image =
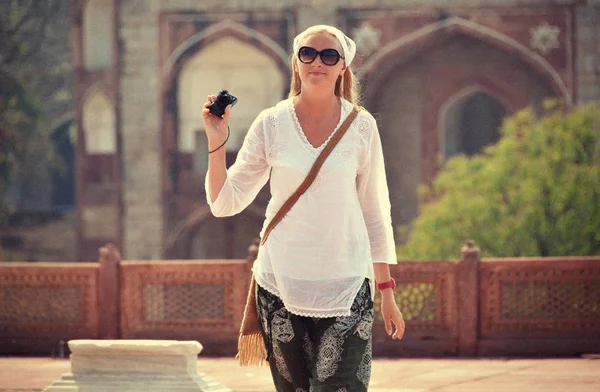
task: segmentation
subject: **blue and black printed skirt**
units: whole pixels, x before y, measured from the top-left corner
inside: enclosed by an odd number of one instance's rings
[[[268,361],[277,392],[356,392],[367,391],[371,372],[372,348],[372,330],[374,313],[368,278],[366,278],[351,307],[351,316],[322,318],[298,316],[289,312],[279,298],[257,285],[257,307],[263,335],[268,354]]]

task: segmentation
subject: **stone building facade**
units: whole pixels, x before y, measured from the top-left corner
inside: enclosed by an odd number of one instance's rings
[[[110,240],[118,245],[127,259],[182,258],[244,258],[250,241],[258,235],[269,194],[265,188],[250,207],[234,218],[214,219],[207,208],[203,186],[207,156],[200,109],[207,96],[226,88],[240,99],[232,113],[228,160],[232,163],[250,123],[259,112],[287,96],[290,74],[289,56],[293,37],[307,26],[323,23],[337,25],[356,40],[360,51],[355,64],[363,84],[363,103],[377,118],[383,143],[395,225],[408,224],[418,213],[417,186],[431,183],[446,159],[458,153],[474,154],[497,139],[501,118],[529,105],[537,108],[546,97],[558,97],[570,105],[599,98],[600,1],[554,0],[337,0],[333,1],[267,0],[73,0],[74,46],[74,114],[78,135],[77,155],[78,245],[80,259],[93,259],[98,245]]]

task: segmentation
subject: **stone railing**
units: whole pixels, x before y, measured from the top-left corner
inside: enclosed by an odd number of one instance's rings
[[[251,272],[250,267],[256,255],[256,246],[251,246],[248,260],[188,260],[122,261],[115,246],[107,245],[100,250],[100,263],[0,263],[0,354],[45,354],[64,355],[68,349],[66,342],[72,339],[168,339],[201,341],[207,355],[235,355],[237,338]],[[525,258],[480,260],[478,249],[471,243],[464,247],[459,261],[427,262],[402,262],[391,268],[398,285],[395,294],[408,326],[403,341],[393,341],[387,336],[379,318],[374,325],[374,354],[387,356],[570,355],[600,351],[600,257]]]

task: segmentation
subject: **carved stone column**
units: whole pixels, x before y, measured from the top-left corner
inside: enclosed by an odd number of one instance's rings
[[[67,373],[44,390],[49,392],[84,391],[88,392],[133,391],[190,391],[230,392],[232,391],[205,374],[196,372],[197,356],[202,349],[201,343],[194,341],[143,340],[73,340],[68,342],[71,353],[71,373]]]

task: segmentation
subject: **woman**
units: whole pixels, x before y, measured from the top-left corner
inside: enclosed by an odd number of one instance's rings
[[[259,250],[253,270],[257,285],[257,306],[270,366],[277,391],[367,391],[370,375],[374,285],[379,287],[382,297],[382,312],[387,333],[394,339],[402,339],[405,325],[393,294],[394,283],[390,276],[389,265],[397,263],[390,214],[390,205],[380,138],[375,120],[366,110],[361,110],[322,167],[315,181],[270,234],[269,238]],[[226,171],[224,144],[228,134],[229,106],[222,118],[210,114],[208,108],[216,96],[210,96],[204,106],[203,117],[210,153],[206,185],[208,202],[215,216],[232,216],[249,205],[269,179],[272,197],[267,207],[265,224],[269,222],[306,176],[316,159],[345,119],[354,109],[358,94],[357,85],[350,67],[356,51],[355,43],[339,30],[330,26],[312,26],[294,39],[292,62],[293,72],[289,98],[260,113],[250,128],[234,165]]]

